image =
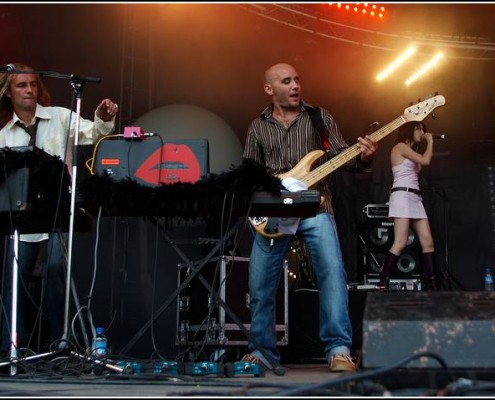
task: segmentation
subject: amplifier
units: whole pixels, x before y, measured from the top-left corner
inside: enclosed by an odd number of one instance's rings
[[[209,173],[209,147],[207,139],[171,139],[159,140],[148,139],[144,140],[106,140],[101,142],[96,149],[95,164],[95,174],[106,174],[116,181],[123,180],[130,178],[140,184],[153,187],[162,184],[171,184],[179,182],[195,183]]]
[[[391,278],[389,284],[389,291],[397,290],[422,291],[421,279],[417,278],[416,279],[412,278],[411,279],[403,278],[396,278],[398,279]],[[357,289],[376,289],[376,286],[379,282],[379,278],[377,277],[374,278],[367,275],[365,275],[365,285],[362,287],[357,286]]]
[[[389,206],[388,204],[367,204],[363,209],[363,216],[365,216],[368,218],[388,218]]]

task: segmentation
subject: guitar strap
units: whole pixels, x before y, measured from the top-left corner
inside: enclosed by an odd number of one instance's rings
[[[329,154],[330,148],[328,137],[328,132],[324,124],[320,111],[318,107],[309,107],[309,105],[306,109],[310,117],[313,127],[319,132],[321,139],[322,146],[326,153]],[[340,169],[350,170],[348,171],[361,173],[363,172],[362,168],[345,166]],[[329,156],[334,156],[337,154],[333,154]]]
[[[322,145],[323,149],[327,152],[330,150],[330,146],[328,138],[328,132],[321,117],[320,111],[318,107],[307,107],[306,109],[310,117],[312,124],[314,128],[320,135]]]

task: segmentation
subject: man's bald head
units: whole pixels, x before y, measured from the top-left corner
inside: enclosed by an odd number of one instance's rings
[[[295,68],[291,65],[286,63],[280,63],[272,66],[265,71],[265,84],[271,84],[278,79],[283,75],[288,73],[289,75],[296,74]]]

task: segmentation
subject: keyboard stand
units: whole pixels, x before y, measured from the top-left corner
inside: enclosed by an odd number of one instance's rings
[[[197,277],[207,290],[211,293],[213,288],[201,273],[202,268],[209,262],[220,258],[221,256],[214,257],[229,239],[234,235],[240,226],[245,221],[241,218],[229,229],[223,237],[219,238],[217,242],[207,255],[203,258],[195,262],[188,258],[173,239],[166,233],[162,225],[155,218],[150,217],[151,222],[159,227],[166,240],[184,261],[187,267],[191,269],[192,273],[187,277],[159,308],[151,319],[147,321],[144,325],[131,339],[122,349],[119,354],[122,359],[127,353],[146,332],[150,327],[156,318],[157,318],[169,307],[189,283],[192,279]],[[217,297],[220,305],[239,328],[246,337],[250,339],[253,343],[271,364],[276,375],[284,375],[285,371],[283,367],[273,362],[272,357],[265,352],[259,344],[251,337],[249,332],[239,318],[219,296],[212,296],[213,299]]]

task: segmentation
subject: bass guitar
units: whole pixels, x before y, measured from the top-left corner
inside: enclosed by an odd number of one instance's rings
[[[311,168],[315,162],[326,153],[322,150],[316,150],[309,153],[301,159],[295,167],[289,171],[277,176],[282,180],[286,178],[293,178],[305,184],[308,189],[313,187],[316,183],[361,153],[361,151],[357,143],[331,159],[314,169]],[[427,116],[436,108],[445,104],[445,98],[441,95],[437,95],[433,97],[410,107],[406,108],[401,116],[374,132],[370,136],[371,140],[378,142],[407,122],[417,121],[421,121]],[[265,237],[276,238],[284,236],[284,233],[279,233],[276,228],[277,224],[273,221],[269,221],[269,217],[249,217],[249,221],[256,231]]]

